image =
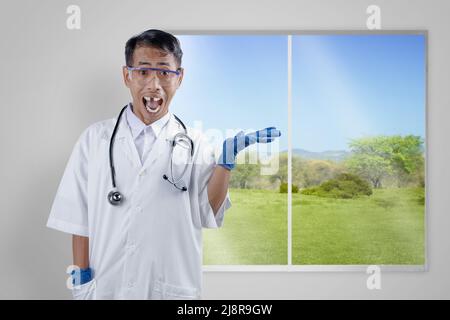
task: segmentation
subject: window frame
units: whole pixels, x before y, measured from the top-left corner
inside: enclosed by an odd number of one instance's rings
[[[305,31],[301,30],[255,31],[236,30],[230,31],[215,31],[193,30],[188,31],[180,30],[176,30],[168,31],[176,35],[188,36],[191,35],[279,35],[287,37],[288,44],[287,48],[288,66],[288,120],[288,191],[287,195],[288,245],[288,260],[286,265],[203,265],[201,270],[205,273],[226,272],[366,272],[370,265],[300,265],[292,264],[292,194],[291,190],[292,184],[292,37],[299,35],[420,35],[424,36],[425,42],[425,51],[424,55],[425,63],[425,135],[424,139],[425,147],[424,169],[425,193],[424,216],[424,265],[378,265],[383,272],[425,272],[429,270],[428,257],[428,224],[429,200],[428,187],[429,183],[428,178],[428,116],[429,97],[428,64],[428,30],[412,30],[311,30]]]

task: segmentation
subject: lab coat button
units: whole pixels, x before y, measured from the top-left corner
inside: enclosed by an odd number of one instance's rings
[[[129,281],[128,283],[128,287],[131,288],[134,286],[134,282],[133,281]]]
[[[142,207],[138,206],[137,205],[136,210],[138,213],[142,212]]]
[[[140,175],[138,176],[145,176],[146,174],[146,170],[144,170],[138,174]]]

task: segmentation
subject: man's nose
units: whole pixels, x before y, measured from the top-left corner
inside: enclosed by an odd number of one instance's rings
[[[146,86],[152,88],[159,88],[160,86],[160,81],[157,75],[157,71],[153,70],[149,70],[150,73],[146,80]]]

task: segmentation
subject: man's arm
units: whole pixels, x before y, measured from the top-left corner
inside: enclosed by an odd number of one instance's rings
[[[83,236],[73,235],[72,239],[73,253],[73,264],[77,266],[81,269],[85,269],[89,267],[89,238]]]
[[[215,215],[225,199],[227,193],[230,176],[230,171],[234,169],[236,157],[238,153],[247,147],[255,143],[269,143],[280,136],[281,136],[281,132],[274,127],[270,127],[247,134],[240,130],[236,136],[228,138],[224,141],[221,156],[219,157],[218,166],[216,166],[208,184],[208,199]]]
[[[221,166],[216,166],[210,179],[207,186],[208,190],[208,198],[213,211],[215,215],[225,199],[227,192],[229,183],[230,175],[230,170],[225,169]]]

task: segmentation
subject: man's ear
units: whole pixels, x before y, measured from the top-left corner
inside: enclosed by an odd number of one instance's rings
[[[122,70],[123,74],[123,77],[124,83],[128,88],[130,87],[131,75],[126,66],[123,66]]]

